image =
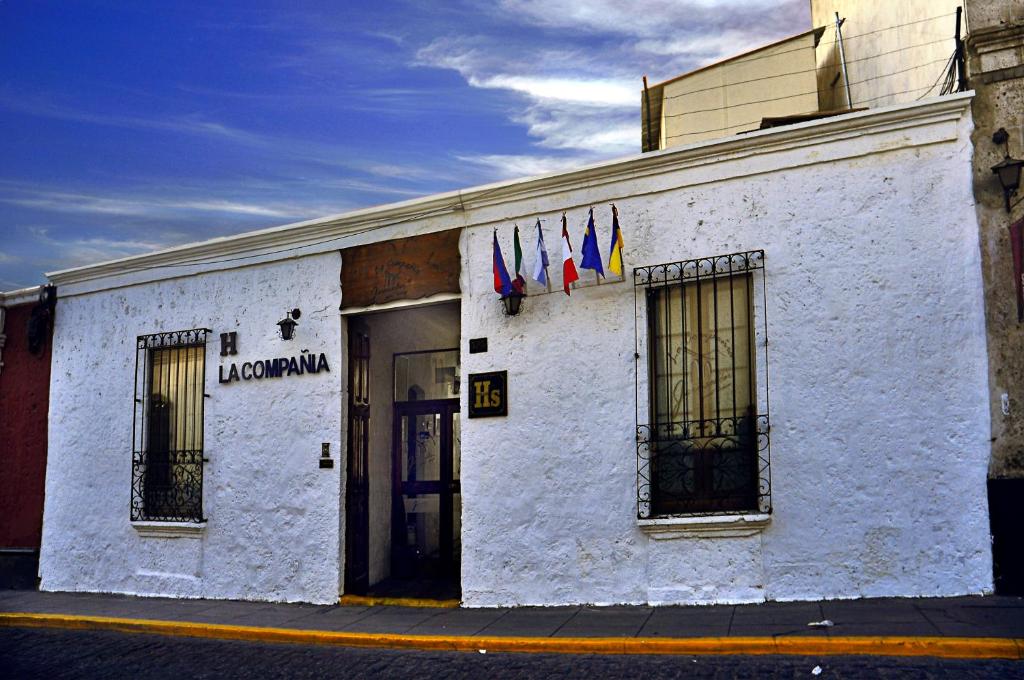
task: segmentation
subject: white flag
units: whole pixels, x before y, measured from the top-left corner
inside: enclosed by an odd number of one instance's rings
[[[537,239],[535,249],[535,255],[534,264],[532,272],[532,278],[543,285],[547,285],[547,268],[550,264],[543,237],[540,220],[538,218],[537,225]]]

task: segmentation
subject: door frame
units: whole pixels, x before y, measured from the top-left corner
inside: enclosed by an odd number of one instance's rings
[[[348,324],[348,381],[345,498],[345,561],[343,591],[350,594],[365,594],[369,588],[369,447],[370,395],[369,389],[371,352],[369,326],[362,319],[350,318]],[[357,376],[360,361],[366,361],[365,372]],[[357,345],[359,338],[365,338],[365,344],[361,347]],[[361,421],[360,427],[356,427],[357,421]]]

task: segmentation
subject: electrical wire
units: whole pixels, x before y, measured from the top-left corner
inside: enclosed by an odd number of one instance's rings
[[[809,91],[789,94],[765,99],[734,103],[726,106],[683,111],[675,114],[663,114],[663,118],[668,119],[735,108],[743,106],[780,101],[818,94],[818,89]],[[947,62],[946,58],[933,61],[874,77],[850,82],[851,86],[872,82],[904,73],[913,70]],[[720,87],[712,89],[723,89]]]
[[[717,128],[691,132],[668,135],[665,139],[672,139],[703,134],[710,132],[721,132],[759,123],[761,119],[754,120],[741,123],[737,123],[721,128]],[[932,90],[937,82],[930,86],[911,88],[897,92],[883,94],[878,96],[862,100],[861,103],[865,103],[875,101],[889,97],[897,97],[901,95],[919,92],[923,89],[926,89],[925,94],[918,98],[917,101],[924,98],[928,92]],[[748,132],[745,130],[741,130],[737,132]],[[946,71],[942,73],[945,75]]]
[[[845,45],[847,41],[864,37],[875,34],[908,26],[955,16],[955,12],[945,14],[886,27],[854,35],[844,35],[842,39]],[[774,53],[770,55],[746,57],[736,57],[729,60],[730,65],[735,64],[751,62],[807,49],[806,45]],[[839,40],[836,39],[828,41],[819,41],[815,49],[825,46],[837,44]],[[830,24],[825,28],[832,28],[834,31],[834,24]]]
[[[732,83],[683,92],[662,97],[663,101],[686,97],[697,93],[716,90],[731,86],[763,81],[774,78],[811,73],[824,70],[830,70],[837,68],[835,64],[804,69]],[[847,65],[857,63],[908,50],[932,45],[955,39],[949,37],[902,47],[877,54],[850,60],[847,60]]]

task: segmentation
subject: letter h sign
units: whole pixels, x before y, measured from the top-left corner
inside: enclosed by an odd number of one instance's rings
[[[508,401],[507,386],[507,371],[480,373],[468,375],[469,400],[468,418],[503,416],[507,416]]]
[[[221,333],[220,336],[221,345],[220,356],[237,355],[237,332],[229,332],[227,333]]]

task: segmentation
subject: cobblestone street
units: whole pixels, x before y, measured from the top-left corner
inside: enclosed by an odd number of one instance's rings
[[[588,678],[613,677],[717,679],[738,678],[1024,678],[1024,663],[1012,661],[974,661],[872,657],[703,656],[699,657],[652,656],[588,656],[533,654],[485,654],[379,650],[174,638],[151,635],[49,630],[1,629],[0,634],[0,678],[137,678],[179,680],[183,678],[363,678],[394,677],[417,678]],[[823,669],[817,677],[811,674],[816,665]]]

